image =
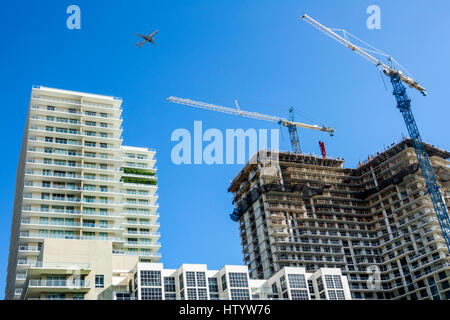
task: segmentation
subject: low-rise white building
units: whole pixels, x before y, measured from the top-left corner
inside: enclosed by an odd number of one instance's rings
[[[346,276],[342,275],[341,270],[337,268],[322,268],[313,273],[307,273],[304,267],[286,267],[280,270],[267,280],[254,280],[249,278],[248,267],[242,266],[226,265],[219,270],[209,270],[205,264],[183,264],[177,269],[165,269],[161,263],[139,263],[126,275],[116,276],[113,282],[114,299],[121,300],[226,300],[331,300],[352,300]]]

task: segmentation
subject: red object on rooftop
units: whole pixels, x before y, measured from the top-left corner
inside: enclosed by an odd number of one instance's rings
[[[326,159],[327,157],[325,146],[323,142],[321,141],[319,141],[319,144],[323,158]]]

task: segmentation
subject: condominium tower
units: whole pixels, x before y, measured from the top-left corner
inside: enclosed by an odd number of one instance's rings
[[[147,148],[122,146],[122,99],[114,97],[33,86],[17,171],[5,299],[50,299],[56,297],[68,299],[113,299],[114,284],[120,280],[122,270],[130,270],[139,262],[158,262],[160,258],[159,228],[157,208],[155,151]]]
[[[356,169],[344,169],[342,159],[323,158],[310,155],[281,152],[276,154],[278,160],[262,161],[263,151],[254,156],[259,160],[249,162],[233,180],[228,190],[234,194],[235,210],[230,217],[238,222],[244,262],[248,267],[252,278],[267,279],[284,267],[304,266],[309,273],[323,267],[341,268],[343,274],[348,276],[352,297],[358,299],[450,299],[450,257],[410,140],[405,139],[370,157]],[[425,144],[445,201],[449,206],[450,186],[449,152],[430,145]]]

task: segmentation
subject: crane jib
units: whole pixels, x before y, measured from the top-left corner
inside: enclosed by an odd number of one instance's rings
[[[425,89],[412,79],[403,75],[401,71],[392,69],[370,55],[359,47],[355,46],[335,33],[330,29],[322,25],[305,14],[301,18],[309,23],[335,40],[348,47],[361,56],[375,64],[379,67],[382,66],[384,74],[390,77],[394,89],[393,93],[397,102],[397,107],[402,114],[415,151],[416,155],[433,207],[440,226],[447,249],[450,253],[450,219],[444,199],[440,192],[439,185],[433,171],[429,158],[422,140],[411,109],[411,101],[406,93],[406,89],[403,83],[421,92],[424,96],[427,94]]]

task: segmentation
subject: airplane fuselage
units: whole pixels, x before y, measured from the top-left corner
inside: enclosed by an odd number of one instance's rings
[[[147,35],[135,34],[145,40],[143,41],[135,44],[139,47],[143,47],[142,46],[145,42],[149,42],[153,44],[154,45],[156,45],[153,39],[154,35],[159,31],[157,30],[156,30],[152,33]]]

